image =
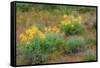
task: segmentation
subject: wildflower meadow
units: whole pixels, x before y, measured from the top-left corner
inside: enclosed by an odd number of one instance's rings
[[[16,44],[16,61],[17,65],[21,65],[38,64],[43,64],[56,63],[75,62],[92,61],[96,61],[96,32],[97,28],[96,17],[96,7],[77,6],[65,5],[41,4],[36,4],[20,3],[16,3]]]

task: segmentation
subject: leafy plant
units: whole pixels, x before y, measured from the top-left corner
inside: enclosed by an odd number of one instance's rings
[[[68,35],[73,34],[79,34],[81,32],[82,28],[83,27],[79,24],[70,24],[66,26],[62,26],[62,30],[66,33],[64,34],[70,34]],[[74,26],[76,27],[73,27]]]
[[[61,34],[54,32],[47,32],[46,34],[45,43],[46,45],[44,46],[48,46],[48,49],[46,49],[50,52],[47,52],[51,55],[49,56],[55,56],[53,55],[57,56],[59,58],[62,52],[64,48],[64,38]],[[53,59],[52,57],[51,59]],[[55,54],[55,52],[56,52],[56,53]],[[56,57],[56,59],[57,59],[57,58]],[[59,55],[59,56],[58,56],[58,55]]]
[[[30,62],[32,65],[32,63],[36,64],[45,63],[47,60],[48,62],[48,58],[49,59],[55,60],[60,57],[62,52],[64,48],[63,45],[64,47],[64,40],[63,36],[59,33],[53,32],[46,32],[45,34],[45,38],[44,39],[39,36],[39,34],[36,34],[33,38],[33,40],[32,38],[28,44],[26,42],[23,44],[19,45],[20,51],[23,53],[22,57],[23,56],[22,62],[24,58],[27,60],[22,63],[27,63],[29,64]]]
[[[81,23],[81,18],[82,20],[81,16],[76,16],[78,17],[71,15],[64,15],[64,20],[61,21],[61,27],[62,31],[64,31],[66,35],[69,34],[69,35],[72,34],[70,35],[76,34],[80,34],[82,32],[83,28],[82,24]]]
[[[66,42],[65,49],[66,53],[73,54],[71,53],[75,53],[79,51],[84,48],[85,42],[84,38],[79,36],[71,36],[69,37],[68,37]]]
[[[37,35],[33,38],[35,39],[31,39],[33,40],[28,44],[21,45],[23,44],[19,45],[20,50],[23,54],[24,55],[20,55],[23,57],[22,62],[24,58],[27,59],[23,62],[24,64],[26,60],[26,63],[29,64],[29,60],[32,65],[32,63],[36,64],[43,63],[48,59],[48,54],[49,54],[47,50],[48,47],[44,45],[44,41]],[[28,60],[28,61],[27,62],[27,60]]]

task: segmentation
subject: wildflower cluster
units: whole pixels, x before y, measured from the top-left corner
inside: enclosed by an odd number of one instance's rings
[[[82,23],[82,16],[78,16],[70,15],[64,15],[63,20],[61,20],[61,28],[65,33],[66,34],[76,34],[80,32],[82,27],[81,25]]]
[[[43,39],[45,38],[45,36],[44,32],[41,31],[36,27],[35,26],[31,28],[26,30],[25,32],[20,34],[20,36],[19,36],[22,42],[26,42],[26,44],[29,44],[32,39],[35,39],[33,38],[37,35],[39,35],[40,38]]]
[[[54,32],[58,32],[57,33],[61,31],[60,28],[59,28],[55,26],[49,26],[45,28],[45,32],[52,32],[50,31]]]
[[[80,24],[82,21],[82,16],[78,16],[70,15],[64,15],[64,18],[61,22],[62,25],[64,25],[76,23]]]

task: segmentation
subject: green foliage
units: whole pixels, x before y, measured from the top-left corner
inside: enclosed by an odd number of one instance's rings
[[[29,11],[32,7],[32,5],[31,4],[23,3],[17,3],[16,6],[17,9],[22,11],[23,12]]]
[[[96,61],[96,53],[92,52],[87,52],[83,54],[81,58],[83,62],[84,61]]]
[[[70,26],[73,24],[63,25],[62,24],[61,29],[65,32],[66,36],[67,34],[70,35],[78,34],[82,33],[83,29],[84,30],[82,25],[81,24],[73,23],[74,27]]]
[[[21,45],[23,44],[19,45],[20,50],[19,48],[20,52],[22,52],[23,55],[20,55],[24,58],[22,60],[23,62],[21,63],[25,63],[25,61],[28,65],[30,61],[30,64],[34,64],[32,63],[37,64],[42,63],[46,61],[48,58],[48,56],[49,52],[48,54],[47,49],[48,47],[44,45],[44,44],[43,40],[40,39],[38,35],[34,37],[34,39],[29,43],[31,44],[25,45]],[[24,60],[25,57],[26,60]],[[28,60],[28,61],[27,62],[27,60]]]
[[[79,36],[70,36],[72,37],[68,37],[66,42],[65,49],[66,53],[73,54],[71,53],[76,53],[77,52],[83,48],[84,48],[85,42],[84,38]]]
[[[53,32],[47,32],[46,35],[45,44],[46,42],[48,46],[49,44],[50,48],[53,48],[51,49],[49,50],[57,50],[58,49],[59,51],[60,47],[62,47],[64,44],[64,38],[61,34]]]
[[[60,57],[62,52],[64,49],[64,37],[58,33],[52,32],[48,32],[49,33],[46,33],[45,45],[46,44],[45,46],[48,46],[48,50],[47,48],[49,55],[50,53],[51,58],[49,58],[55,60]],[[55,59],[55,57],[56,57],[56,58]]]
[[[29,46],[30,50],[32,47],[32,51],[34,55],[33,54],[34,60],[33,58],[33,63],[37,64],[42,63],[48,60],[48,58],[49,54],[47,48],[48,50],[48,46],[45,46],[44,42],[45,43],[43,39],[42,41],[38,35],[35,37],[34,38],[31,42]]]
[[[64,49],[63,47],[64,43],[64,39],[60,34],[53,32],[48,32],[50,33],[46,33],[46,38],[45,39],[41,39],[38,35],[34,37],[34,39],[30,42],[31,43],[27,45],[23,44],[18,45],[19,47],[18,48],[20,52],[22,52],[21,58],[22,57],[24,58],[20,60],[24,61],[21,63],[25,63],[30,64],[28,63],[32,64],[32,63],[36,64],[45,63],[47,61],[49,60],[47,59],[53,59],[51,60],[55,59],[55,60],[60,57],[62,51],[61,52],[59,51]]]
[[[56,5],[51,5],[45,4],[47,5],[41,4],[33,4],[21,3],[17,3],[16,5],[17,9],[22,10],[20,11],[24,12],[28,11],[33,8],[37,11],[46,11],[51,13],[51,12],[56,15],[61,14],[67,14],[65,13],[69,14],[71,13],[78,14],[80,13],[78,12],[82,13],[93,12],[95,11],[95,8],[84,7],[70,6],[62,6],[58,5],[60,6]]]

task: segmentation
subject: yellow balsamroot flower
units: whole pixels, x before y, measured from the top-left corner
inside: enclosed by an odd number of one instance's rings
[[[33,38],[33,34],[31,34],[33,33],[29,34],[29,39],[32,39]]]
[[[75,19],[75,20],[77,23],[81,23],[82,19],[82,17],[80,16]]]
[[[64,20],[62,20],[61,23],[62,25],[66,25],[66,21]]]
[[[61,23],[62,25],[66,25],[70,23],[70,20],[66,19],[64,20],[62,20]]]
[[[52,27],[50,26],[48,26],[48,31],[51,31],[52,29]]]
[[[45,38],[45,34],[43,32],[39,32],[39,34],[40,38],[44,39]]]
[[[45,38],[45,34],[42,34],[40,35],[43,40]]]
[[[79,16],[78,18],[80,23],[82,20],[82,16]]]
[[[74,26],[75,25],[71,24],[71,28],[74,28]]]
[[[69,15],[70,20],[71,19],[72,19],[76,18],[72,15]]]
[[[49,27],[47,31],[51,31],[51,27]]]
[[[31,28],[26,30],[25,33],[27,34],[34,33],[35,33],[39,30],[35,27],[33,27]]]
[[[39,31],[38,30],[38,28],[34,26],[33,28],[32,26],[32,31],[35,32]]]
[[[55,25],[53,28],[52,26],[52,31],[56,31],[57,27]]]
[[[49,26],[44,29],[47,33],[48,32],[52,30],[52,28],[53,27]]]
[[[31,34],[34,35],[38,32],[36,32],[32,31]]]
[[[47,32],[48,30],[47,26],[46,28],[45,26],[44,31]]]
[[[30,29],[28,29],[24,32],[27,34],[31,33],[33,31]]]
[[[51,26],[53,27],[50,26],[48,27],[46,27],[45,30],[47,32],[52,31],[56,32],[60,32],[60,28],[59,28],[55,26]]]
[[[67,14],[64,14],[64,18],[68,17],[67,16]]]
[[[26,38],[25,34],[21,33],[23,34],[19,34],[21,35],[19,36],[23,42],[24,41],[27,40],[27,36]]]
[[[27,40],[26,45],[29,45],[31,43],[28,41]]]
[[[56,32],[60,32],[60,28],[57,28],[56,26],[55,31]]]

